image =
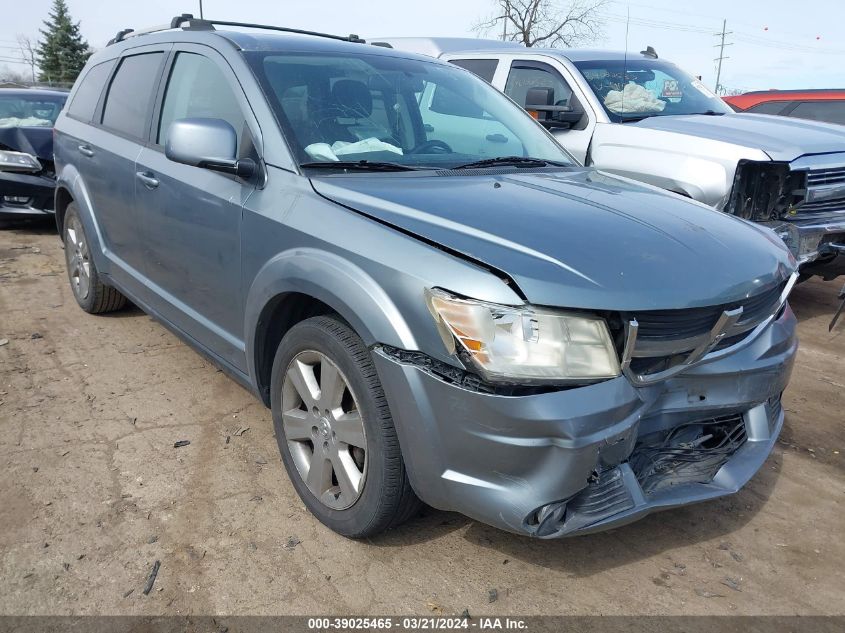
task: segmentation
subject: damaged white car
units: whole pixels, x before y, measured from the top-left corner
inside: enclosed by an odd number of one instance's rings
[[[526,48],[514,42],[447,38],[380,38],[382,44],[439,57],[476,73],[531,112],[571,154],[587,165],[661,187],[774,229],[799,261],[803,275],[817,274],[829,279],[845,273],[845,127],[765,115],[736,113],[695,78],[662,58],[650,47],[640,53],[587,50]],[[490,134],[478,140],[479,150],[499,153],[510,140],[501,130],[491,128]],[[422,94],[422,106],[437,111],[439,96]]]

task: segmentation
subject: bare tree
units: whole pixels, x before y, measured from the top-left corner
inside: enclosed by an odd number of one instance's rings
[[[556,0],[494,0],[496,7],[494,14],[486,20],[476,25],[475,30],[482,35],[501,30],[503,39],[520,42],[528,47],[570,47],[595,41],[603,36],[603,22],[599,11],[611,0],[571,0],[567,3]]]
[[[9,68],[10,67],[5,65],[0,67],[0,83],[3,82],[18,84],[23,86],[27,84],[28,80],[24,74],[16,70]]]
[[[30,38],[24,35],[18,35],[17,38],[21,57],[24,62],[30,66],[32,83],[34,84],[36,80],[37,55],[33,44]]]

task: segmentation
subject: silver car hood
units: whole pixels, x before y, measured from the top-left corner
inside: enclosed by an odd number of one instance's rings
[[[677,196],[585,168],[568,171],[472,175],[438,175],[434,172],[338,175],[311,179],[317,193],[355,211],[508,274],[533,304],[613,310],[669,309],[725,304],[741,300],[790,276],[795,262],[775,233]]]
[[[772,160],[789,162],[805,154],[821,154],[845,151],[845,126],[836,125],[770,115],[739,113],[733,113],[717,116],[698,115],[676,116],[656,116],[623,125],[651,129],[720,141],[753,149],[763,150]]]

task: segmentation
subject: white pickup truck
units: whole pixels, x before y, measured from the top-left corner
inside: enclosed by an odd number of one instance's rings
[[[455,38],[376,38],[371,42],[445,59],[478,75],[511,97],[540,121],[577,160],[615,174],[630,177],[689,197],[716,208],[771,227],[785,241],[802,266],[802,274],[832,278],[845,273],[845,127],[764,115],[735,113],[698,80],[659,56],[651,47],[637,54],[579,49],[530,49],[513,42]],[[461,107],[442,95],[422,93],[422,105],[438,111],[447,126],[450,108]],[[508,131],[488,129],[481,135],[467,129],[479,145],[507,143]],[[428,134],[436,140],[436,128]]]

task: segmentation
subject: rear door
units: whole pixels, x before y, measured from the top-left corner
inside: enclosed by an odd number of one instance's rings
[[[80,172],[84,179],[101,235],[103,252],[110,262],[109,272],[119,283],[134,293],[143,286],[144,268],[144,255],[143,240],[139,239],[142,225],[136,215],[134,203],[135,183],[135,161],[145,144],[152,111],[152,105],[169,44],[129,49],[117,62],[95,113],[92,127],[86,134],[85,141],[78,144]]]
[[[141,151],[134,166],[137,214],[142,220],[148,252],[148,277],[154,288],[153,298],[155,310],[208,349],[240,369],[245,370],[243,335],[243,295],[241,287],[241,225],[243,205],[255,188],[255,180],[248,182],[234,176],[170,161],[164,154],[168,128],[175,120],[198,117],[221,119],[230,123],[238,134],[240,157],[258,159],[256,144],[260,130],[232,69],[220,54],[204,46],[177,43],[167,67],[151,130],[149,146]]]

